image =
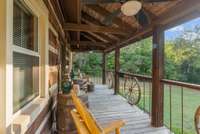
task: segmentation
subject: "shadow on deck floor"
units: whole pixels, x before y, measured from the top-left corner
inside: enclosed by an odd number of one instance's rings
[[[133,106],[129,105],[125,99],[119,95],[113,95],[113,90],[107,88],[107,86],[101,85],[96,85],[95,87],[95,91],[91,93],[89,93],[89,103],[90,109],[92,113],[96,119],[99,124],[102,124],[107,123],[113,120],[119,119],[123,119],[126,123],[126,125],[121,129],[121,133],[124,134],[170,134],[170,132],[167,128],[163,127],[159,128],[155,128],[151,127],[150,123],[150,119],[149,115],[145,113],[136,106]]]

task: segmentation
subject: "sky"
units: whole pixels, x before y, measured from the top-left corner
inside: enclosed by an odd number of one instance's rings
[[[182,33],[184,30],[184,29],[186,30],[190,30],[195,29],[193,28],[197,25],[200,25],[200,18],[196,18],[198,19],[195,19],[180,25],[170,29],[166,31],[165,32],[165,39],[168,41],[173,40],[178,37],[180,37]]]

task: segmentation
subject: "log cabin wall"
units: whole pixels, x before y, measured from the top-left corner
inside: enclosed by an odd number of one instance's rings
[[[0,26],[1,36],[0,41],[2,45],[1,50],[0,63],[1,92],[0,96],[1,100],[0,111],[0,134],[9,133],[24,133],[33,134],[38,133],[49,132],[53,122],[55,122],[54,115],[56,108],[56,98],[58,90],[61,86],[61,71],[66,71],[65,66],[71,64],[70,58],[71,54],[70,48],[68,42],[67,44],[69,38],[66,31],[65,33],[62,29],[62,26],[58,16],[55,12],[54,6],[52,5],[52,1],[48,0],[20,0],[22,1],[14,0],[0,0],[1,10],[1,20]],[[38,80],[37,84],[39,88],[36,96],[18,109],[19,110],[14,110],[13,105],[13,97],[15,94],[13,90],[15,88],[13,79],[13,75],[15,59],[14,54],[17,50],[18,53],[23,53],[24,58],[32,56],[38,57],[39,61],[37,66],[38,72],[38,79],[34,78],[33,82]],[[28,49],[22,48],[15,44],[17,38],[11,36],[20,31],[15,31],[16,21],[16,12],[14,12],[16,9],[14,3],[19,3],[25,12],[30,16],[34,16],[36,23],[31,23],[31,26],[37,27],[34,31],[35,34],[31,33],[31,40],[27,41],[28,45],[27,44]],[[38,43],[38,50],[31,50],[36,48],[34,48],[32,43]],[[64,58],[69,60],[68,61],[62,60],[61,57],[62,53],[66,53]],[[22,74],[27,72],[22,70],[19,77],[22,77]],[[35,73],[35,67],[33,67],[33,71],[31,75]],[[61,70],[61,62],[64,67]],[[23,37],[29,37],[28,35]],[[32,72],[29,69],[28,72]],[[22,78],[17,80],[23,80]],[[36,86],[34,84],[33,88]]]

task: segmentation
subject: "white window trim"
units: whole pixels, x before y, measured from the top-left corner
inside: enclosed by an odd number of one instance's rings
[[[14,45],[13,45],[12,49],[14,53],[15,52],[22,54],[31,56],[40,57],[40,56],[39,52],[36,52],[25,48]]]
[[[28,55],[39,57],[39,67],[40,65],[39,74],[39,96],[38,96],[31,101],[22,108],[15,113],[13,113],[13,100],[14,99],[10,99],[10,101],[6,101],[6,106],[8,105],[11,107],[5,111],[9,111],[6,115],[6,126],[11,125],[17,120],[21,118],[22,114],[21,113],[36,102],[37,101],[41,101],[42,99],[42,103],[48,101],[49,98],[48,93],[48,64],[47,66],[48,60],[48,31],[49,25],[48,14],[48,10],[43,1],[29,0],[21,0],[24,1],[26,5],[38,19],[38,52],[37,52],[20,47],[13,44],[13,40],[9,43],[11,55],[14,53],[12,52],[17,52]],[[13,79],[13,72],[9,73],[8,78],[10,78],[10,80],[6,79],[6,83],[12,86],[9,87],[13,87],[12,79]],[[9,88],[9,92],[7,89],[6,92],[6,98],[10,98],[11,97],[13,98],[13,88]],[[8,10],[10,11],[8,16],[10,16],[9,26],[12,30],[13,24],[13,16],[12,11]],[[34,112],[29,115],[27,115],[27,117],[32,119],[32,121],[28,122],[29,126],[33,120],[37,117],[33,110]],[[13,0],[9,0],[9,4],[12,8],[13,10]],[[12,62],[9,63],[13,63],[13,57],[9,55],[9,59],[10,58]],[[19,126],[20,125],[24,126],[24,122],[20,122]],[[8,32],[12,35],[13,34],[13,30]],[[40,106],[36,111],[38,111],[38,109],[42,109],[44,108]],[[8,96],[8,94],[10,95],[11,94],[12,96]],[[11,64],[12,66],[13,68],[13,64]]]
[[[14,43],[12,46],[12,53],[17,52],[17,53],[26,55],[35,57],[37,58],[38,56],[39,60],[39,66],[41,65],[40,52],[39,34],[39,26],[38,24],[37,30],[38,28],[37,33],[38,31],[37,36],[37,48],[38,46],[37,50],[38,50],[37,52],[29,49],[28,48],[24,48],[16,45]],[[39,90],[38,88],[39,95],[38,95],[31,100],[31,101],[26,104],[21,108],[14,113],[14,105],[12,105],[13,109],[13,118],[14,118],[21,113],[21,111],[26,109],[28,105],[29,107],[32,104],[33,100],[34,100],[39,97],[40,97],[41,87],[40,83],[41,79],[41,68],[39,68]],[[26,9],[27,8],[28,10],[32,10],[30,12],[35,18],[35,16],[38,17],[38,21],[37,23],[39,24],[39,16],[36,16],[38,15],[34,13],[31,8],[26,5],[24,5]],[[13,89],[14,91],[14,86]],[[14,4],[14,1],[13,2]],[[14,98],[14,95],[13,96]]]

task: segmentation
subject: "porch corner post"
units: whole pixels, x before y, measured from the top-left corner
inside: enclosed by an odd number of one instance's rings
[[[163,79],[164,75],[164,31],[160,26],[156,26],[154,29],[153,34],[153,48],[152,53],[153,57],[152,62],[152,118],[151,123],[153,127],[162,127],[163,125],[163,120],[164,94],[164,86],[162,82],[160,81]]]
[[[116,48],[115,51],[115,73],[114,71],[115,75],[114,73],[115,78],[114,85],[115,85],[114,88],[114,93],[115,95],[119,93],[119,73],[118,73],[120,69],[120,65],[119,61],[120,57],[120,48]]]
[[[106,54],[105,51],[102,55],[102,84],[106,84]]]

